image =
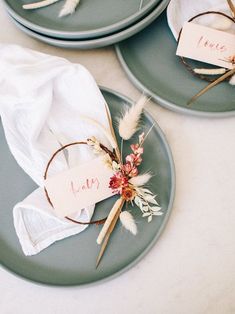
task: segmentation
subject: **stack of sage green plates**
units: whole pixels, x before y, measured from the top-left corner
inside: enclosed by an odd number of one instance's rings
[[[64,0],[59,1],[49,6],[43,8],[31,10],[25,10],[22,5],[38,1],[40,0],[3,0],[7,10],[15,25],[30,36],[49,44],[56,46],[65,48],[84,49],[88,49],[102,47],[113,44],[128,38],[142,30],[155,20],[163,11],[167,6],[169,0],[130,0],[126,1],[108,0],[101,0],[97,1],[91,0],[84,0],[80,2],[76,10],[73,14],[63,17],[59,17],[59,13],[64,4]]]

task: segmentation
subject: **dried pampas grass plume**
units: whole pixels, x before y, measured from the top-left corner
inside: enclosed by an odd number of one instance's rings
[[[117,149],[117,144],[116,140],[108,129],[104,127],[101,123],[94,119],[86,116],[80,116],[81,119],[88,122],[89,123],[95,126],[105,135],[113,149]]]
[[[144,173],[146,174],[139,175],[130,179],[129,182],[135,186],[139,187],[144,185],[151,179],[152,175],[149,173]]]
[[[133,217],[130,212],[126,211],[122,211],[124,212],[121,212],[120,216],[120,220],[123,226],[134,235],[138,234],[137,233],[137,227]]]
[[[128,108],[121,119],[120,118],[119,125],[119,135],[125,140],[129,140],[135,133],[138,129],[139,125],[139,121],[144,107],[148,100],[148,98],[147,97],[143,95],[136,104],[134,104],[129,110]]]
[[[64,5],[59,14],[59,17],[63,17],[71,14],[75,12],[75,10],[78,5],[80,1],[81,0],[66,0],[65,4]]]

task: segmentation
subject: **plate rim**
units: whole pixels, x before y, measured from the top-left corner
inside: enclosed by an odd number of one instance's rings
[[[207,118],[224,118],[231,117],[235,116],[235,110],[228,111],[224,112],[219,112],[203,111],[192,109],[181,107],[177,105],[172,102],[166,100],[150,90],[136,77],[134,75],[128,66],[126,62],[122,53],[121,48],[122,43],[118,43],[114,46],[116,53],[116,54],[121,66],[129,79],[139,90],[143,92],[143,91],[150,96],[154,100],[156,104],[158,104],[164,108],[168,109],[174,112],[192,116],[196,117]]]
[[[3,3],[10,14],[12,16],[23,25],[28,28],[35,31],[49,36],[54,36],[60,38],[80,39],[89,38],[94,38],[100,36],[106,35],[120,30],[125,28],[138,21],[150,12],[156,5],[156,7],[161,4],[162,0],[152,0],[139,11],[138,11],[129,17],[118,22],[105,27],[98,28],[93,30],[85,31],[62,31],[50,29],[36,24],[27,20],[18,14],[10,5],[7,0],[3,0]]]
[[[29,29],[20,23],[16,20],[9,14],[9,16],[19,29],[28,35],[47,44],[48,44],[62,48],[71,49],[88,49],[99,48],[114,44],[125,39],[134,35],[152,23],[155,19],[159,17],[166,8],[170,0],[162,0],[159,6],[151,11],[150,14],[135,24],[119,32],[99,38],[95,39],[81,40],[69,40],[54,38],[40,34]]]
[[[102,279],[98,279],[94,281],[87,283],[82,284],[76,283],[68,284],[52,283],[48,283],[41,281],[32,279],[32,278],[23,275],[9,267],[1,262],[0,266],[4,269],[9,273],[20,279],[30,282],[36,285],[60,288],[71,287],[89,287],[104,283],[118,277],[139,263],[147,254],[157,242],[161,236],[168,222],[170,216],[172,212],[173,204],[175,198],[176,180],[176,175],[174,161],[172,153],[166,137],[157,122],[147,110],[144,110],[144,115],[148,118],[150,122],[154,123],[154,128],[155,128],[164,144],[169,160],[171,175],[171,189],[169,203],[167,209],[166,214],[162,223],[158,231],[150,242],[137,258],[127,265],[118,271]],[[110,88],[98,85],[101,93],[105,92],[110,93],[122,99],[126,102],[132,104],[135,102],[128,97],[121,93]]]

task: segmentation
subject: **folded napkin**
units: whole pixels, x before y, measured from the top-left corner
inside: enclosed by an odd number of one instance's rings
[[[71,223],[65,219],[57,218],[47,200],[43,188],[43,176],[47,163],[54,152],[63,145],[75,141],[86,140],[89,136],[94,136],[108,147],[108,143],[102,134],[92,125],[81,117],[88,116],[95,119],[108,128],[108,122],[105,109],[105,101],[94,79],[84,67],[78,64],[73,64],[64,59],[40,53],[14,45],[0,45],[0,114],[7,142],[12,153],[18,163],[31,178],[40,186],[24,200],[15,206],[13,210],[14,224],[18,237],[25,255],[34,255],[56,241],[83,231],[88,226]],[[50,176],[67,168],[92,159],[94,155],[87,146],[72,146],[68,151],[68,158],[62,153],[53,161],[49,172]],[[91,206],[76,213],[73,217],[81,221],[90,221],[95,206]]]
[[[187,0],[171,0],[168,6],[167,10],[167,14],[168,24],[176,40],[184,23],[193,17],[200,13],[211,11],[219,11],[231,16],[231,12],[226,0],[205,0],[201,1]],[[196,19],[195,19],[194,23],[196,23],[227,31],[235,34],[235,24],[230,21],[226,18],[221,16],[212,14],[209,14]]]

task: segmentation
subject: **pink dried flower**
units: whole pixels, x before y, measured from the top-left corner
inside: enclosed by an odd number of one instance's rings
[[[139,144],[133,144],[130,146],[134,154],[143,154],[144,150],[142,146],[141,148]]]
[[[139,166],[140,165],[142,161],[141,154],[131,154],[126,157],[126,162],[129,163],[130,163],[135,166]]]
[[[109,188],[110,188],[116,192],[121,193],[122,189],[127,186],[128,186],[128,179],[121,171],[116,173],[110,178]]]
[[[130,177],[133,177],[138,175],[138,171],[137,167],[132,164],[133,163],[128,162],[122,166],[122,170],[125,174],[126,175]]]
[[[137,167],[133,167],[130,173],[129,172],[129,177],[134,177],[138,175],[138,171]]]

